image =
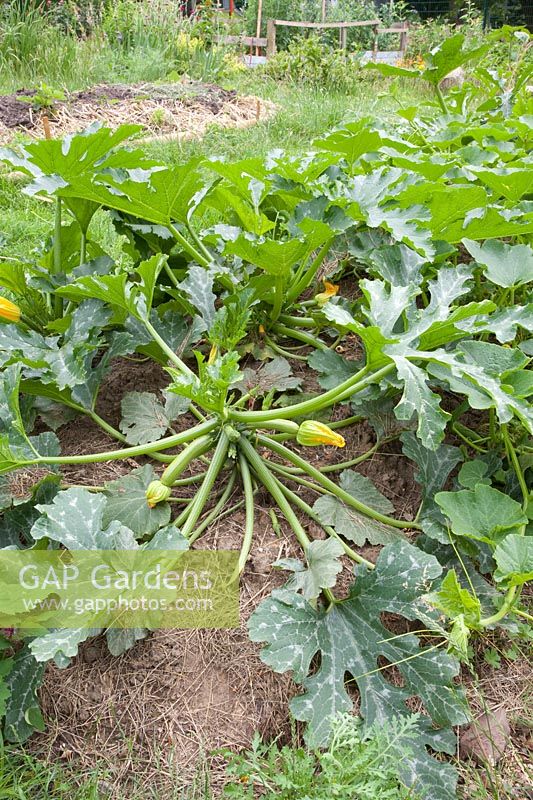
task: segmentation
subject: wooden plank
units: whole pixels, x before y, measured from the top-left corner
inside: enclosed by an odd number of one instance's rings
[[[407,26],[404,27],[406,28],[399,28],[392,26],[394,27],[388,28],[380,28],[378,29],[378,33],[397,33],[398,35],[405,32],[407,30]]]
[[[265,48],[268,41],[266,37],[254,37],[231,35],[215,37],[218,44],[240,44],[249,47],[256,47]]]
[[[273,20],[274,25],[278,26],[304,28],[321,29],[351,28],[352,27],[374,27],[380,25],[380,20],[370,20],[347,22],[309,22],[280,20]]]
[[[267,58],[274,55],[277,49],[276,46],[276,25],[275,20],[271,19],[267,19],[267,39],[266,52]]]
[[[406,28],[388,27],[390,28],[379,28],[378,31],[379,34],[396,34],[400,35],[408,29]]]

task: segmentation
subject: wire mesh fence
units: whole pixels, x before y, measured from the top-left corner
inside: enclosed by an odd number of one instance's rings
[[[533,31],[533,0],[481,0],[465,3],[454,0],[410,0],[407,4],[422,20],[434,19],[443,17],[451,21],[461,21],[465,14],[476,10],[482,15],[484,28],[497,27],[505,24],[512,25],[524,25]],[[378,0],[378,5],[388,4],[390,0]]]

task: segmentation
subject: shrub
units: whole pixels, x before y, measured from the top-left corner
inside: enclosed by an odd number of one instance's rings
[[[280,51],[267,62],[264,69],[265,73],[274,79],[304,83],[309,85],[326,87],[338,91],[350,93],[362,82],[372,80],[368,74],[362,73],[355,55],[325,47],[319,38],[313,35],[307,39],[294,40],[285,51]]]

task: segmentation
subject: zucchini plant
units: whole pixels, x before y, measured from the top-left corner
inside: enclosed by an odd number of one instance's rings
[[[291,670],[305,691],[291,702],[293,716],[306,722],[313,746],[327,743],[333,718],[353,706],[347,680],[359,689],[364,724],[373,727],[389,717],[409,717],[406,699],[417,695],[427,712],[416,721],[416,738],[401,768],[403,781],[423,798],[454,798],[456,774],[429,752],[455,752],[453,727],[468,720],[468,708],[456,679],[470,637],[507,622],[510,614],[529,616],[520,604],[521,587],[531,576],[531,356],[533,253],[527,151],[532,119],[524,115],[525,87],[519,85],[508,113],[479,85],[470,87],[471,109],[437,109],[404,112],[388,131],[367,118],[326,135],[310,153],[293,158],[280,153],[235,164],[203,160],[171,168],[121,146],[135,129],[92,129],[61,142],[43,141],[0,157],[32,176],[25,192],[52,197],[58,209],[50,247],[34,265],[0,264],[0,318],[0,453],[1,547],[94,549],[105,539],[119,549],[192,547],[214,520],[243,505],[245,517],[237,574],[244,570],[253,541],[257,491],[262,489],[301,547],[302,557],[276,564],[290,573],[287,584],[260,605],[249,622],[252,640],[266,643],[262,658],[277,671]],[[7,737],[19,741],[41,725],[34,692],[49,658],[66,667],[82,641],[100,631],[72,630],[34,636],[19,649],[2,639],[0,699]],[[391,502],[355,467],[391,440],[417,467],[422,499],[415,519],[403,519]],[[165,393],[125,393],[119,430],[98,413],[99,389],[117,357],[135,355],[156,361],[169,375]],[[35,420],[62,422],[83,413],[117,442],[105,452],[64,455],[54,428],[34,433]],[[365,419],[375,430],[376,443],[361,455],[318,469],[307,454],[310,446],[344,447],[344,434]],[[100,487],[68,486],[60,467],[147,458],[127,476]],[[124,241],[125,261],[117,265],[90,235],[95,213],[107,214]],[[11,492],[10,473],[39,467],[49,472],[21,498]],[[302,398],[291,364],[304,360],[316,373],[319,389]],[[111,651],[118,654],[146,635],[146,629],[106,633]],[[354,562],[355,580],[347,598],[334,592],[343,557]],[[396,636],[388,629],[387,612],[421,624],[412,634]],[[360,550],[365,543],[384,546],[374,564]],[[402,675],[402,686],[392,683],[386,670],[394,664]],[[326,539],[312,539],[310,521],[323,529]],[[341,352],[356,341],[356,356],[346,359]],[[33,690],[19,693],[21,680]]]

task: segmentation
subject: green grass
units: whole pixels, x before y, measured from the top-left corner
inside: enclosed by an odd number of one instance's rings
[[[131,780],[131,786],[123,792],[112,785],[111,777],[103,770],[96,768],[90,773],[77,771],[75,765],[64,765],[47,762],[21,749],[9,748],[4,749],[0,747],[0,800],[108,800],[111,794],[118,800],[212,800],[209,770],[203,761],[199,762],[197,773],[191,782],[187,785],[176,774],[176,779],[172,781],[173,789],[162,791],[155,786],[148,785],[139,778]],[[161,771],[168,774],[169,764],[168,759],[161,756]],[[132,770],[135,774],[135,763]]]
[[[56,764],[47,764],[22,751],[12,749],[0,750],[0,800],[58,800],[101,800],[102,796],[98,788],[98,778],[96,774],[88,776],[82,785],[77,785],[62,767]]]
[[[170,163],[182,162],[193,156],[224,157],[229,160],[263,156],[276,147],[294,153],[309,150],[315,138],[343,122],[353,120],[366,115],[375,115],[385,122],[399,105],[389,94],[383,95],[384,84],[378,79],[363,76],[356,92],[350,95],[323,89],[287,83],[281,84],[252,71],[227,84],[228,88],[234,88],[242,95],[254,95],[277,104],[278,111],[273,117],[247,128],[223,129],[214,125],[202,139],[171,143],[152,143],[147,149],[156,157]],[[407,104],[418,99],[409,87],[400,91],[399,100]]]

